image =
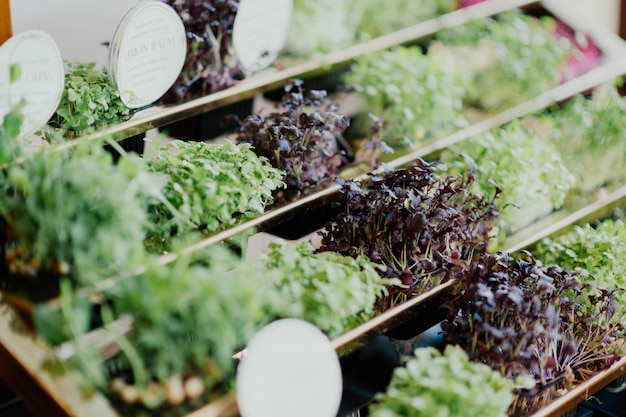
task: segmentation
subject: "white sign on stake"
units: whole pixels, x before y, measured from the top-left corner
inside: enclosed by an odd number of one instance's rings
[[[36,30],[30,30],[14,35],[0,47],[0,122],[16,106],[21,102],[25,102],[22,112],[24,119],[20,132],[21,137],[28,136],[43,127],[58,108],[63,92],[65,79],[63,61],[57,45],[50,35],[42,31]],[[11,68],[13,68],[15,79],[11,81]]]
[[[308,322],[297,319],[284,319],[272,323],[260,330],[248,344],[246,353],[237,369],[236,385],[238,406],[242,417],[335,417],[339,409],[342,393],[342,374],[338,356],[326,336],[317,328]]]
[[[130,108],[138,108],[147,106],[162,97],[178,78],[184,64],[186,55],[186,39],[184,26],[176,11],[166,4],[159,1],[144,1],[132,7],[123,18],[114,35],[109,47],[109,75],[113,84],[119,90],[122,101]]]
[[[246,71],[251,72],[257,71],[266,67],[274,61],[284,46],[288,32],[293,9],[293,0],[240,0],[233,28],[233,46],[237,57]]]

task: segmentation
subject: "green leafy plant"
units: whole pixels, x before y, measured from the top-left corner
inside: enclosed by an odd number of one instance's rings
[[[11,109],[4,117],[0,126],[0,165],[12,162],[20,152],[19,140],[20,130],[24,120],[24,118],[22,110],[24,103]]]
[[[402,29],[455,10],[457,6],[457,0],[395,0],[391,1],[375,0],[324,0],[313,3],[305,0],[295,0],[289,35],[286,42],[285,49],[288,53],[303,56],[308,56],[315,53],[328,53],[347,45],[368,40],[377,37]]]
[[[348,26],[348,0],[323,0],[313,3],[306,0],[294,0],[292,17],[290,21],[289,33],[287,37],[284,49],[288,54],[300,56],[309,56],[316,53],[329,53],[351,43],[354,38],[354,33]]]
[[[623,255],[626,251],[626,225],[622,219],[613,220],[608,219],[596,225],[588,224],[581,226],[574,226],[573,229],[560,236],[545,239],[532,251],[537,259],[548,265],[557,264],[567,269],[579,271],[587,271],[589,275],[582,273],[578,276],[583,281],[592,282],[599,286],[609,289],[616,289],[615,298],[619,305],[622,314],[626,313],[626,260]]]
[[[257,156],[249,144],[238,145],[228,142],[221,144],[212,144],[201,142],[186,142],[178,140],[169,143],[160,149],[156,157],[146,161],[148,172],[162,174],[167,178],[162,190],[168,203],[156,200],[148,208],[148,215],[151,225],[150,240],[157,248],[167,239],[194,230],[198,230],[211,234],[262,214],[266,206],[273,202],[272,192],[282,185],[283,172],[271,166],[266,158]]]
[[[390,1],[378,0],[349,0],[349,26],[354,28],[357,40],[365,40],[373,37],[377,37],[418,23],[455,10],[457,6],[457,0],[394,0]]]
[[[115,284],[98,293],[101,302],[99,308],[79,297],[74,288],[62,280],[61,310],[52,310],[43,304],[36,315],[37,328],[54,346],[70,339],[77,350],[69,362],[84,377],[85,387],[105,391],[122,411],[142,416],[153,410],[170,415],[181,415],[225,393],[233,379],[235,362],[232,357],[260,327],[278,318],[295,317],[310,321],[333,338],[371,317],[376,299],[386,293],[386,288],[394,281],[381,278],[376,271],[376,266],[364,257],[352,258],[329,252],[317,254],[310,243],[291,243],[278,239],[271,243],[266,254],[255,260],[243,262],[223,245],[215,245],[191,255],[180,256],[173,264],[159,265],[156,258],[147,257],[145,271],[129,279],[115,277]],[[94,319],[103,323],[99,330],[119,352],[113,358],[103,361],[94,344],[85,341]],[[128,333],[116,331],[115,322],[130,316],[133,325]],[[197,386],[195,390],[183,389],[184,394],[174,396],[191,381]]]
[[[467,126],[467,122],[461,111],[463,104],[467,79],[463,74],[454,71],[423,54],[419,47],[401,47],[366,55],[358,59],[343,77],[345,83],[355,87],[365,101],[365,108],[380,118],[383,123],[382,139],[390,144],[400,144],[404,141],[414,145],[445,135],[460,127]]]
[[[0,125],[0,165],[13,161],[20,151],[19,139],[21,126],[24,122],[23,108],[26,102],[22,101],[11,108],[2,118]],[[9,68],[9,93],[11,84],[18,81],[21,76],[21,66],[18,64],[12,64]]]
[[[407,358],[403,366],[395,369],[386,392],[377,394],[375,402],[368,408],[370,417],[429,417],[434,416],[463,417],[467,416],[506,417],[508,409],[514,399],[514,384],[486,365],[469,360],[467,355],[459,346],[447,345],[442,353],[432,347],[415,349],[413,356]]]
[[[271,242],[267,253],[258,260],[247,265],[238,273],[249,278],[251,284],[255,286],[271,320],[282,318],[299,318],[311,322],[332,338],[337,336],[365,321],[372,316],[377,299],[387,294],[387,286],[395,285],[396,281],[381,278],[376,270],[377,266],[364,257],[348,257],[332,252],[315,253],[314,249],[309,242],[291,243],[278,239]]]
[[[623,138],[626,134],[626,100],[622,97],[614,84],[605,84],[595,89],[590,98],[580,95],[558,108],[552,109],[541,121],[555,130],[548,129],[549,140],[553,142],[561,155],[565,164],[575,177],[573,188],[578,192],[588,194],[625,178],[624,163],[626,156],[626,142]]]
[[[232,276],[232,271],[240,262],[239,258],[224,247],[217,245],[203,251],[201,261],[193,257],[180,257],[172,264],[159,266],[155,259],[147,258],[145,271],[131,279],[115,279],[115,285],[99,294],[102,301],[99,312],[85,313],[85,306],[76,302],[80,298],[71,287],[65,287],[61,297],[62,309],[59,322],[68,330],[77,352],[68,362],[83,375],[85,387],[106,393],[122,414],[144,416],[155,414],[175,416],[184,415],[221,396],[229,389],[234,376],[236,361],[231,357],[243,348],[262,322],[263,309],[257,302],[257,289],[245,280]],[[83,318],[92,314],[103,323],[99,330],[117,353],[104,361],[94,343],[86,343],[85,334],[90,328]],[[129,319],[131,324],[129,332],[121,332],[114,323]],[[50,324],[49,320],[40,324]]]
[[[466,168],[465,160],[459,155],[469,155],[477,164],[476,180],[471,188],[474,192],[486,194],[495,188],[494,181],[501,191],[498,202],[501,213],[498,227],[506,234],[510,234],[561,207],[574,181],[574,177],[568,170],[554,146],[531,128],[524,126],[520,121],[514,121],[501,128],[498,128],[463,141],[452,146],[442,154],[441,158],[451,174],[460,175]],[[517,207],[504,207],[508,205]]]
[[[144,256],[143,245],[146,215],[139,190],[148,189],[159,182],[158,177],[143,175],[139,158],[123,158],[117,166],[113,164],[111,156],[99,147],[78,146],[71,152],[49,152],[46,148],[26,153],[20,164],[13,164],[0,171],[0,213],[8,228],[5,255],[9,271],[22,276],[37,276],[43,272],[56,276],[65,275],[82,283],[90,283],[108,276],[129,274]]]
[[[65,62],[65,86],[60,103],[55,113],[49,121],[49,125],[62,131],[65,136],[74,137],[80,131],[102,125],[116,123],[128,119],[131,115],[131,110],[121,100],[119,91],[110,83],[107,68],[96,69],[95,63]]]
[[[437,34],[435,42],[430,45],[428,54],[442,65],[457,69],[472,78],[465,99],[470,105],[485,111],[496,111],[509,107],[536,96],[559,84],[560,74],[571,51],[571,44],[560,42],[552,32],[556,24],[551,17],[536,18],[517,10],[503,13],[494,18],[477,19],[465,25],[444,29]]]

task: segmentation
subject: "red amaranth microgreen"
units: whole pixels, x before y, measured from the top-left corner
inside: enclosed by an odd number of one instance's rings
[[[621,345],[617,337],[623,333],[612,292],[580,281],[577,273],[570,273],[557,266],[540,267],[531,255],[526,253],[527,258],[515,258],[507,253],[491,254],[484,253],[478,256],[463,273],[463,291],[447,304],[449,317],[442,324],[446,343],[460,345],[467,351],[471,359],[487,364],[512,380],[530,376],[534,379],[534,386],[522,389],[509,415],[517,416],[526,415],[544,405],[557,393],[588,377],[597,371],[607,368],[618,359]]]
[[[187,43],[187,53],[183,69],[173,86],[163,98],[165,103],[179,103],[231,87],[244,78],[244,72],[234,52],[232,44],[232,33],[239,2],[234,0],[162,0],[176,11],[182,19],[186,31]]]
[[[243,120],[237,134],[236,142],[253,144],[256,153],[269,159],[272,165],[284,171],[287,188],[276,200],[290,200],[301,195],[307,194],[318,186],[328,181],[338,173],[338,169],[345,161],[337,147],[337,140],[349,125],[349,120],[346,116],[336,113],[337,109],[324,90],[309,90],[305,92],[301,79],[287,82],[281,104],[283,110],[272,113],[265,117],[258,114],[252,114]]]
[[[442,177],[437,174],[446,168],[441,164],[432,164],[419,160],[407,168],[387,171],[378,175],[373,175],[363,182],[338,179],[344,210],[319,233],[323,236],[320,250],[337,252],[350,256],[364,255],[385,267],[382,276],[400,279],[405,288],[395,287],[390,289],[390,297],[382,308],[401,302],[408,297],[427,290],[455,276],[475,254],[485,251],[489,241],[491,228],[498,215],[492,200],[468,191],[474,179],[474,164],[469,158],[470,167],[466,178],[452,176]]]

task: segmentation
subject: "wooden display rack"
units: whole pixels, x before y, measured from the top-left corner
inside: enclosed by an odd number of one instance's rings
[[[154,128],[185,119],[219,107],[253,97],[281,86],[289,79],[312,77],[333,68],[345,66],[363,54],[417,41],[431,35],[441,27],[459,25],[473,18],[494,15],[515,7],[542,7],[575,27],[593,35],[605,56],[601,66],[573,80],[556,87],[533,99],[474,124],[420,149],[393,160],[389,165],[394,168],[405,166],[416,159],[435,154],[456,143],[528,114],[539,111],[626,73],[626,45],[618,37],[587,25],[558,1],[494,0],[407,28],[337,52],[316,60],[307,61],[284,70],[269,70],[256,75],[229,89],[176,106],[155,106],[138,112],[129,121],[108,127],[79,139],[57,146],[60,151],[81,142],[97,140],[105,136],[128,137]],[[117,417],[117,413],[103,396],[97,394],[86,398],[81,391],[76,375],[67,372],[60,376],[54,376],[42,370],[43,363],[55,355],[53,351],[28,329],[22,326],[15,310],[7,305],[5,296],[0,292],[0,376],[11,389],[22,397],[37,414],[56,417],[81,416]],[[364,344],[374,336],[382,334],[419,317],[427,307],[437,306],[449,296],[456,282],[449,282],[391,309],[330,342],[337,351],[353,344]],[[200,241],[184,250],[190,252],[218,243],[252,227],[263,231],[310,210],[327,205],[338,197],[339,187],[332,186],[324,190],[266,213],[255,219]],[[506,246],[512,250],[522,249],[566,227],[598,216],[607,209],[616,205],[626,206],[626,186],[621,186],[586,207],[578,208],[567,215],[527,235],[514,236]],[[591,378],[537,413],[535,417],[555,417],[560,416],[626,372],[626,357],[608,369]],[[239,414],[234,397],[225,397],[186,416],[191,417],[234,417]],[[0,0],[0,44],[11,35],[9,0]],[[167,255],[160,258],[163,264],[173,262],[177,255]]]
[[[1,45],[12,36],[12,24],[10,4],[10,0],[0,0],[0,45]]]

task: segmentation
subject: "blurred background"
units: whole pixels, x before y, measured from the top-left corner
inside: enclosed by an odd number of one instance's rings
[[[13,32],[17,33],[30,29],[38,29],[48,32],[56,41],[60,48],[63,58],[72,61],[95,62],[103,66],[107,61],[107,51],[106,42],[112,38],[118,23],[129,8],[141,0],[54,0],[10,0],[11,8]],[[620,0],[557,0],[566,2],[586,16],[595,23],[599,23],[617,33],[619,25]],[[75,35],[80,32],[80,36]]]

